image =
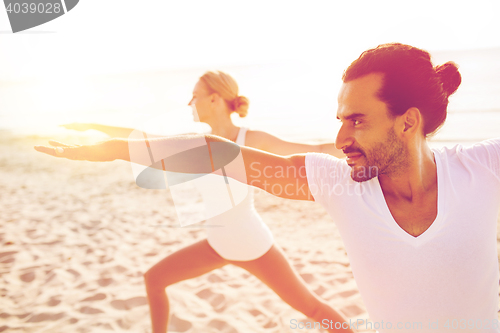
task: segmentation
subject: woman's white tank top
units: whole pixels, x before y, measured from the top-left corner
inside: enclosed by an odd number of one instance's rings
[[[271,233],[268,227],[262,220],[256,211],[254,205],[254,189],[250,186],[238,183],[239,185],[248,187],[247,196],[238,204],[233,208],[221,214],[208,219],[206,223],[213,226],[208,228],[208,234],[207,238],[210,245],[220,256],[228,260],[241,261],[250,261],[258,258],[267,252],[271,247],[274,241]],[[247,128],[240,128],[236,141],[237,145],[244,146]],[[218,199],[211,196],[204,195],[203,199],[208,205],[212,200],[214,202]]]

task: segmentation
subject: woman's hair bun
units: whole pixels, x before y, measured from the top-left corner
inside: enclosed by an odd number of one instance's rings
[[[237,96],[233,101],[233,108],[234,112],[237,112],[240,117],[244,117],[247,116],[248,112],[249,104],[249,99],[244,96]]]
[[[249,102],[248,98],[238,95],[239,91],[237,83],[230,75],[220,71],[209,71],[199,78],[206,85],[207,89],[211,93],[217,93],[224,100],[230,111],[238,113],[240,117],[244,117],[248,114]]]
[[[435,70],[441,82],[444,91],[447,96],[449,96],[455,92],[458,88],[461,83],[461,76],[458,70],[458,65],[451,61],[444,64],[436,66]]]

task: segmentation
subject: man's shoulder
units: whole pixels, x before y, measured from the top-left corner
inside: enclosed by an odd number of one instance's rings
[[[332,155],[321,153],[307,153],[305,156],[305,166],[308,179],[310,183],[315,182],[322,183],[326,182],[331,183],[337,183],[344,179],[350,179],[350,175],[351,169],[348,165],[345,159],[340,159]]]
[[[457,144],[453,146],[449,147],[433,148],[432,150],[435,154],[439,154],[440,156],[461,155],[478,154],[485,153],[489,151],[494,153],[500,150],[500,138],[494,138],[481,141],[476,143],[470,144]]]
[[[333,168],[342,168],[349,167],[344,159],[340,159],[334,156],[324,153],[306,153],[305,158],[306,168],[324,167]]]
[[[463,145],[459,144],[450,148],[446,147],[439,149],[433,149],[435,155],[438,155],[440,159],[444,164],[455,165],[461,165],[472,170],[478,167],[480,168],[485,167],[497,175],[500,175],[500,138],[495,138],[486,140],[470,145]]]

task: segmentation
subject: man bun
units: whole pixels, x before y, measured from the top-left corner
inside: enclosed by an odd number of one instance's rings
[[[443,125],[447,115],[448,97],[456,91],[462,81],[457,65],[452,61],[439,66],[433,66],[429,52],[412,46],[399,43],[390,43],[377,46],[362,53],[344,72],[342,79],[344,83],[348,82],[372,73],[379,73],[383,74],[382,86],[377,94],[379,99],[386,104],[392,116],[400,116],[413,107],[418,108],[423,117],[424,133],[426,137],[433,135]]]
[[[461,76],[458,70],[458,65],[451,61],[444,64],[436,66],[435,70],[441,82],[444,91],[447,96],[452,95],[458,88],[461,83]]]

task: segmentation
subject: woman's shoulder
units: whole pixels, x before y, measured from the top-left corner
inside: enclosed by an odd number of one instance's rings
[[[271,140],[275,137],[274,136],[266,132],[260,130],[248,129],[247,129],[245,141],[245,146],[262,150],[265,150],[266,145],[270,142],[268,141]]]

